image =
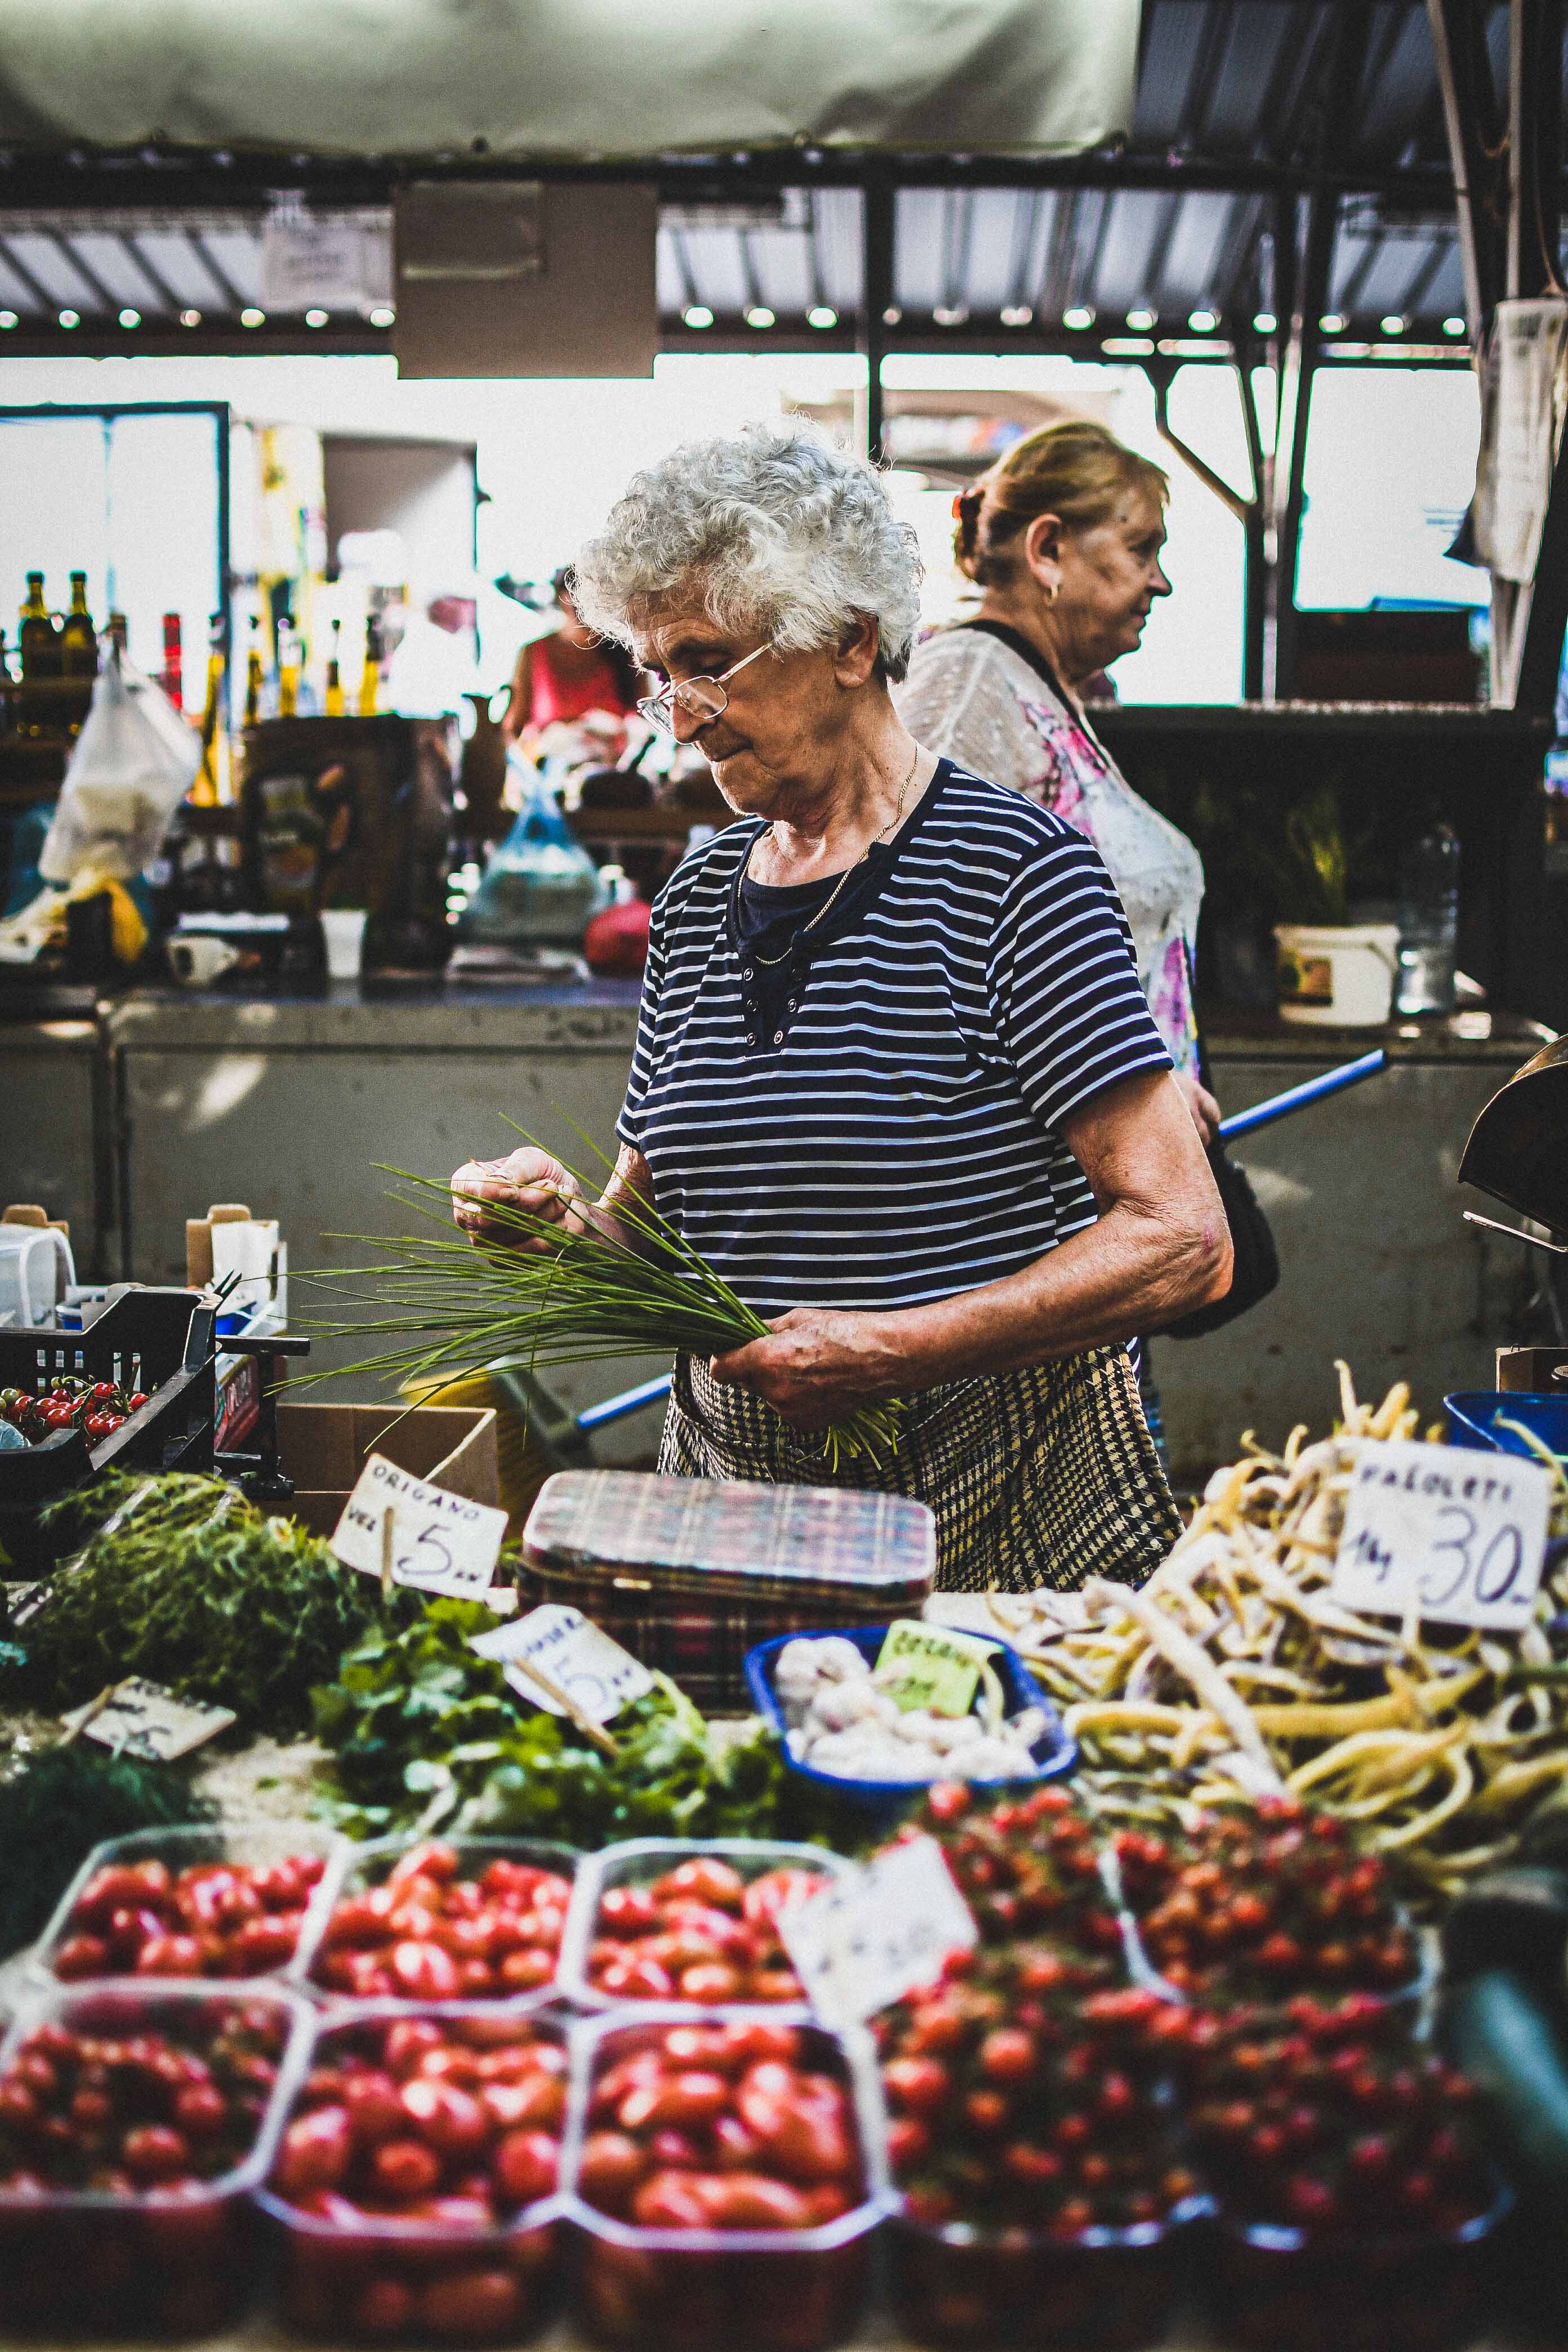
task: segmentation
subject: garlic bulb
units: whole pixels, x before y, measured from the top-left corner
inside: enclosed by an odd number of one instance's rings
[[[1047,1728],[1044,1708],[1029,1706],[1009,1719],[1000,1716],[994,1675],[987,1672],[989,1689],[980,1696],[986,1716],[944,1717],[922,1708],[900,1709],[891,1690],[879,1686],[870,1664],[852,1641],[836,1636],[795,1637],[780,1651],[774,1669],[774,1690],[785,1722],[785,1744],[792,1758],[814,1769],[846,1779],[919,1783],[941,1778],[994,1780],[1035,1777],[1039,1768],[1030,1749]]]

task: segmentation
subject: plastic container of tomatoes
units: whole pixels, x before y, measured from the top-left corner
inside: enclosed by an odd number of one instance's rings
[[[672,1972],[656,1958],[644,1984],[625,1974],[601,1985],[595,1955],[611,1937],[605,1906],[628,1890],[650,1894],[677,1872],[714,1864],[722,1874],[735,1874],[747,1886],[780,1873],[802,1873],[823,1880],[852,1877],[856,1865],[827,1850],[801,1843],[759,1840],[689,1841],[650,1838],[617,1843],[583,1860],[563,1935],[558,1982],[563,1994],[581,2009],[600,2011],[620,2004],[688,1998],[710,2007],[805,2005],[805,1991],[778,1984],[754,1999],[736,1990],[682,1992]],[[711,1921],[710,1951],[704,1960],[703,1923],[698,1918],[691,1927],[693,1966],[733,1969],[717,1919]],[[637,1963],[641,1945],[655,1945],[665,1930],[652,1917],[639,1931],[618,1922],[613,1935],[628,1962]],[[694,1892],[698,1910],[719,1907]]]
[[[1338,2228],[1321,2231],[1247,2221],[1222,2214],[1213,2236],[1207,2270],[1211,2305],[1224,2341],[1240,2352],[1448,2352],[1477,2338],[1492,2307],[1497,2260],[1494,2234],[1513,2203],[1512,2192],[1499,2178],[1489,2207],[1451,2231],[1363,2235]]]
[[[70,1982],[134,1975],[229,1979],[294,1976],[301,1953],[312,1949],[330,1906],[338,1867],[352,1850],[347,1841],[318,1824],[289,1822],[178,1828],[130,1833],[95,1847],[67,1889],[37,1946],[31,1966],[34,1974]],[[113,1912],[82,1909],[93,1884],[104,1871],[144,1872],[150,1865],[154,1876],[139,1895],[128,1877],[124,1888],[127,1923],[119,1936],[110,1932]],[[236,1873],[232,1887],[208,1876],[184,1916],[156,1889],[164,1873],[171,1881],[197,1869]],[[304,1893],[302,1906],[278,1899],[287,1891],[275,1875],[299,1857],[309,1857],[318,1875]],[[105,1945],[106,1967],[95,1969],[87,1941]],[[298,1910],[299,1925],[291,1942],[279,1930]],[[165,1948],[178,1939],[181,1949],[158,1948],[151,1930],[156,1924]]]
[[[750,2009],[703,2010],[677,2003],[628,2022],[623,2014],[583,2021],[572,2029],[572,2095],[562,2162],[562,2210],[575,2240],[571,2273],[575,2316],[600,2343],[659,2352],[825,2352],[855,2332],[872,2284],[873,2240],[893,2200],[886,2160],[886,2122],[872,2043],[863,2032],[841,2034],[807,2022],[794,2023],[803,2066],[836,2075],[849,2094],[857,2155],[856,2203],[829,2221],[800,2229],[651,2228],[639,2225],[589,2202],[583,2191],[584,2156],[595,2086],[612,2065],[651,2047],[670,2029],[718,2025],[768,2032],[786,2022]]]
[[[1163,2340],[1190,2275],[1194,2225],[1212,2210],[1206,2197],[1187,2199],[1163,2219],[1118,2228],[1094,2227],[1069,2238],[986,2229],[965,2223],[923,2224],[906,2214],[895,2215],[889,2228],[889,2283],[894,2310],[901,2329],[917,2341],[954,2347],[1096,2347],[1096,2352],[1124,2352]]]
[[[898,1780],[857,1779],[824,1771],[797,1759],[787,1746],[785,1716],[776,1695],[774,1678],[779,1654],[795,1640],[847,1639],[873,1664],[890,1628],[885,1625],[816,1630],[778,1637],[753,1647],[745,1656],[744,1672],[754,1706],[779,1738],[784,1761],[793,1772],[882,1820],[893,1820],[931,1784],[931,1777]],[[1067,1774],[1078,1760],[1078,1745],[1065,1729],[1020,1654],[1007,1644],[986,1636],[995,1653],[994,1664],[1003,1690],[1008,1717],[1034,1706],[1045,1714],[1046,1727],[1030,1750],[1036,1763],[1032,1779],[1047,1780]],[[994,1789],[1028,1785],[1028,1780],[974,1781],[975,1787]]]
[[[471,2197],[459,2179],[466,2166],[482,2173],[494,2164],[506,2125],[499,2121],[488,2146],[473,2158],[448,2148],[437,2157],[442,2178],[434,2191],[413,2201],[430,2210],[407,2215],[367,2210],[338,2193],[318,2197],[312,2210],[282,2192],[276,2173],[254,2193],[274,2242],[278,2298],[283,2317],[296,2331],[337,2344],[508,2345],[522,2342],[550,2315],[557,2297],[562,2233],[557,2184],[490,2224],[455,2214]],[[501,2053],[545,2045],[561,2054],[560,2084],[564,2096],[565,2040],[560,2022],[489,2002],[415,2005],[388,2001],[347,2005],[321,2018],[303,2081],[296,2080],[295,2116],[306,2107],[322,2075],[352,2058],[389,2072],[389,2036],[435,2027],[444,2046],[493,2063]],[[272,2151],[281,2165],[292,2116],[281,2117]],[[419,2144],[413,2126],[397,2131],[400,2147]],[[557,2115],[547,2135],[559,2148],[563,2118]],[[394,2056],[398,2085],[414,2078]]]
[[[556,1998],[556,1981],[568,1905],[557,1902],[526,1908],[500,1898],[474,1912],[468,1900],[449,1916],[434,1902],[418,1906],[433,1914],[434,1935],[384,1935],[366,1900],[401,1877],[416,1874],[421,1856],[440,1855],[441,1884],[483,1885],[488,1872],[508,1873],[542,1873],[574,1885],[580,1856],[568,1845],[544,1841],[484,1837],[424,1838],[398,1836],[344,1849],[308,1944],[304,1939],[290,1975],[313,1997],[329,2002],[376,1997],[431,2001],[487,2000],[533,2009]],[[375,1963],[371,1979],[358,1990],[343,1961],[363,1951]],[[489,1935],[472,1934],[472,1951],[463,1953],[464,1919],[489,1924]]]
[[[145,2129],[165,2105],[153,2077],[137,2083],[158,2038],[215,2067],[225,2038],[238,2043],[251,2072],[241,2094],[255,2109],[234,2117],[232,2158],[209,2178],[168,2177],[160,2187],[63,2188],[50,2184],[45,2161],[25,2185],[0,2186],[0,2340],[12,2341],[11,2331],[90,2334],[109,2340],[208,2332],[233,2318],[247,2299],[255,2277],[252,2192],[269,2168],[282,2119],[306,2067],[314,2021],[310,2006],[287,1989],[270,1983],[236,1990],[149,1979],[49,1989],[15,2021],[0,2048],[0,2170],[24,2142],[5,2120],[8,2103],[37,2058],[58,2072],[69,2062],[45,2055],[35,2036],[86,2036],[98,2046],[112,2104],[124,2103],[111,2130]],[[130,2063],[110,2061],[113,2048],[131,2053]]]

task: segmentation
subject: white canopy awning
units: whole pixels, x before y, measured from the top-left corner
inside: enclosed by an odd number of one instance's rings
[[[1080,152],[1128,133],[1134,98],[1139,0],[270,0],[264,8],[199,0],[0,0],[0,145],[37,148],[170,146],[360,156],[591,162],[806,145],[953,152],[1043,154]]]

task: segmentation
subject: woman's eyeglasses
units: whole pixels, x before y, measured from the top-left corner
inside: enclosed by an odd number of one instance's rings
[[[653,725],[672,736],[676,731],[674,713],[677,707],[701,728],[720,717],[729,704],[725,683],[772,646],[765,643],[716,677],[700,676],[667,685],[657,696],[637,700],[637,711]]]

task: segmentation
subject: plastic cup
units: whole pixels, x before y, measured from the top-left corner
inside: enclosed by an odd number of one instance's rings
[[[362,971],[363,940],[367,911],[361,908],[324,909],[321,917],[325,939],[328,974],[333,980],[352,981],[359,978]]]

